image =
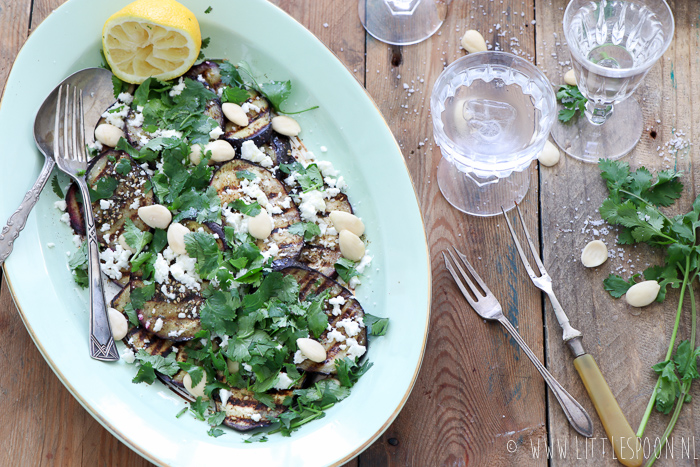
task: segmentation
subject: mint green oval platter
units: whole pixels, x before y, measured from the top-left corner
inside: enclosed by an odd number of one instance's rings
[[[416,194],[396,140],[372,100],[345,67],[318,39],[279,8],[263,0],[182,0],[198,17],[203,37],[211,37],[211,46],[205,50],[207,57],[247,60],[255,71],[269,79],[292,79],[293,93],[288,103],[295,109],[318,105],[319,109],[298,115],[305,145],[320,158],[330,160],[349,182],[349,199],[366,224],[370,254],[375,258],[356,293],[367,313],[391,318],[388,335],[371,340],[367,356],[375,364],[353,389],[349,397],[329,410],[325,418],[305,425],[288,439],[275,434],[265,443],[244,444],[245,436],[227,428],[224,437],[208,437],[206,424],[186,415],[176,420],[175,416],[185,405],[183,400],[158,382],[150,386],[131,383],[136,368],[121,361],[114,364],[101,363],[88,357],[88,327],[87,292],[75,286],[68,268],[66,252],[74,250],[70,228],[59,221],[60,213],[52,205],[58,198],[47,186],[4,267],[16,305],[30,335],[52,369],[73,395],[103,426],[142,456],[156,464],[177,466],[217,464],[233,461],[238,465],[291,466],[339,465],[359,454],[384,432],[406,402],[419,371],[427,339],[431,283],[427,244]],[[129,1],[70,0],[50,15],[27,40],[11,71],[0,109],[0,139],[3,149],[0,159],[0,222],[4,225],[38,175],[44,159],[34,145],[32,129],[36,111],[50,91],[73,71],[100,64],[101,30],[105,20]],[[212,13],[203,14],[210,5]]]

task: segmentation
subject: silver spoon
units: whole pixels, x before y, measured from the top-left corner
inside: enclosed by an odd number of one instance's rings
[[[79,71],[68,77],[53,90],[42,104],[36,115],[34,127],[34,136],[37,147],[45,158],[44,164],[39,176],[32,187],[26,194],[18,209],[8,219],[7,224],[0,233],[0,267],[12,251],[14,242],[18,237],[25,225],[29,214],[36,203],[55,166],[53,150],[53,138],[56,102],[59,86],[68,83],[74,85],[83,91],[86,127],[90,129],[95,127],[105,109],[109,107],[114,101],[112,80],[112,73],[106,69],[98,68],[88,68]],[[93,131],[86,131],[86,139],[89,144],[94,141]]]

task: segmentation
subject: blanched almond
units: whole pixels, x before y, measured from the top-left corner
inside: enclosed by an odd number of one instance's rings
[[[109,306],[108,311],[108,318],[114,340],[119,340],[123,339],[126,335],[128,330],[128,323],[126,317],[122,313],[115,309]]]
[[[195,144],[190,147],[191,152],[189,156],[190,162],[194,165],[198,165],[201,161],[202,152],[201,147],[199,144]]]
[[[238,373],[240,366],[239,362],[227,359],[226,358],[228,370],[230,374]]]
[[[565,84],[575,86],[577,85],[576,77],[575,73],[573,69],[567,71],[564,76],[564,80]]]
[[[257,239],[265,239],[269,237],[273,228],[273,223],[271,217],[267,213],[265,209],[261,209],[261,212],[257,215],[248,219],[248,230],[251,235]]]
[[[290,117],[286,116],[277,116],[272,119],[271,124],[274,131],[283,135],[288,136],[297,136],[301,130],[300,126],[297,121]]]
[[[233,123],[239,126],[245,127],[249,125],[249,120],[247,115],[245,111],[239,105],[232,103],[226,103],[222,104],[222,110],[226,118]]]
[[[175,222],[170,224],[167,230],[167,236],[168,244],[173,252],[177,254],[183,255],[187,253],[184,237],[187,234],[191,232],[188,228],[179,223]]]
[[[235,149],[231,145],[231,144],[224,140],[218,140],[208,143],[205,147],[205,151],[211,151],[211,161],[220,162],[232,160],[235,156]]]
[[[634,307],[644,307],[654,302],[660,290],[660,286],[656,280],[649,280],[638,283],[629,288],[625,296],[625,298],[628,304]]]
[[[365,227],[363,222],[356,216],[350,213],[342,211],[331,211],[329,215],[335,229],[339,232],[343,230],[347,230],[353,233],[359,237],[364,233]]]
[[[204,394],[204,390],[206,385],[206,381],[207,377],[206,372],[203,372],[202,378],[196,386],[192,387],[192,379],[189,373],[186,373],[183,378],[183,384],[186,390],[195,398],[200,397],[204,400],[208,400],[208,397]]]
[[[136,250],[129,245],[128,244],[123,234],[120,234],[117,241],[118,241],[119,245],[126,251],[131,251],[129,252],[134,253]]]
[[[551,141],[547,140],[543,149],[541,153],[539,154],[538,159],[541,164],[545,166],[552,166],[558,163],[560,159],[560,151]]]
[[[608,250],[606,245],[600,240],[594,240],[587,244],[582,251],[581,257],[581,261],[584,266],[590,268],[596,267],[602,265],[608,258]]]
[[[138,215],[150,228],[157,228],[166,229],[172,220],[172,214],[164,205],[156,204],[138,208]]]
[[[342,230],[339,234],[339,245],[342,256],[352,261],[360,261],[365,254],[365,246],[361,239],[355,234],[348,230]]]
[[[486,51],[487,49],[484,37],[478,31],[474,30],[467,30],[464,34],[461,40],[461,45],[467,52],[472,53]]]
[[[326,351],[322,344],[315,340],[308,338],[299,338],[296,342],[298,348],[305,357],[314,362],[319,363],[325,361],[327,357]]]
[[[104,123],[97,126],[95,130],[95,139],[102,144],[108,146],[112,147],[116,147],[119,139],[125,136],[123,131],[119,128],[113,125]]]

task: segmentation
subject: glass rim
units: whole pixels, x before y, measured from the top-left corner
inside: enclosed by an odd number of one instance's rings
[[[539,79],[543,84],[542,89],[543,93],[552,104],[551,115],[541,117],[547,127],[547,131],[540,132],[531,142],[528,147],[540,144],[544,145],[545,140],[549,138],[550,131],[556,117],[556,97],[553,86],[545,74],[535,64],[524,58],[508,52],[498,51],[485,51],[469,54],[456,60],[446,67],[438,77],[433,86],[430,101],[430,108],[433,125],[434,140],[441,149],[446,148],[452,163],[458,163],[473,172],[509,172],[523,170],[536,158],[536,153],[527,161],[521,160],[523,155],[528,152],[527,148],[514,152],[511,160],[495,163],[491,162],[483,163],[463,155],[446,134],[441,117],[442,111],[438,112],[440,104],[436,89],[445,85],[444,81],[449,72],[460,66],[468,67],[471,61],[474,66],[483,65],[509,66],[501,63],[479,63],[480,58],[487,56],[506,58],[525,68],[529,75],[530,80]],[[463,162],[464,158],[472,162],[471,164]],[[445,157],[445,149],[441,153]],[[438,134],[441,141],[437,139]]]
[[[570,54],[578,61],[583,64],[585,63],[585,68],[594,72],[602,76],[613,78],[624,78],[636,75],[646,69],[650,69],[663,55],[667,51],[674,36],[675,30],[675,19],[668,3],[664,0],[640,0],[642,1],[624,0],[629,2],[649,6],[653,3],[664,5],[671,21],[670,33],[665,39],[664,46],[658,50],[655,54],[643,63],[636,67],[628,68],[620,68],[614,69],[601,66],[592,62],[582,55],[579,50],[572,46],[573,41],[571,35],[571,22],[573,5],[578,4],[575,8],[579,8],[585,3],[581,1],[571,0],[568,4],[564,13],[563,24],[564,34]],[[589,1],[586,3],[595,3]]]

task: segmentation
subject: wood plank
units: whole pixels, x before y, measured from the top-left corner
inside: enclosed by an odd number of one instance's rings
[[[602,281],[611,271],[627,277],[646,268],[646,264],[662,264],[663,254],[643,246],[618,248],[614,230],[607,234],[600,227],[586,226],[585,222],[601,220],[597,210],[607,193],[596,166],[565,157],[556,167],[541,169],[542,228],[545,263],[555,283],[555,291],[575,326],[583,332],[586,350],[594,356],[633,429],[637,429],[656,380],[651,365],[663,360],[669,341],[679,294],[672,290],[663,304],[654,304],[642,310],[631,309],[623,300],[614,300],[603,290]],[[654,170],[676,166],[688,173],[683,178],[686,188],[683,198],[667,212],[674,214],[687,211],[697,192],[696,176],[698,169],[688,150],[669,155],[667,147],[676,134],[681,140],[692,141],[698,129],[698,117],[689,111],[698,87],[690,81],[698,72],[696,19],[700,11],[696,2],[676,2],[672,7],[676,21],[675,40],[662,59],[653,68],[633,97],[642,105],[644,119],[642,139],[632,154],[624,159],[634,168],[643,165]],[[551,370],[563,375],[562,382],[593,416],[596,440],[588,443],[586,452],[581,438],[569,430],[562,414],[550,403],[551,444],[569,446],[568,456],[555,455],[552,465],[619,465],[612,457],[610,443],[601,440],[605,433],[573,365],[570,353],[561,342],[561,337],[548,302],[546,314],[548,356]],[[561,83],[563,73],[571,67],[562,29],[562,21],[566,0],[544,0],[537,3],[538,65],[547,71],[553,83]],[[675,442],[673,459],[670,451],[656,465],[696,465],[692,448],[690,458],[681,452],[681,442],[688,443],[698,431],[697,409],[688,403],[673,434]],[[587,242],[596,238],[604,240],[615,256],[598,268],[588,270],[580,264],[580,251]],[[650,452],[656,438],[661,436],[669,417],[654,412],[645,434],[645,453]],[[688,337],[689,319],[687,310],[681,324],[679,339]],[[696,387],[693,393],[695,401],[700,392]]]
[[[464,215],[449,206],[440,193],[436,181],[436,168],[441,156],[433,141],[429,101],[432,86],[445,65],[464,55],[458,44],[465,29],[479,29],[491,43],[498,41],[502,48],[534,57],[534,36],[530,26],[535,11],[531,2],[506,0],[502,2],[451,2],[449,14],[438,35],[418,45],[393,48],[370,38],[367,42],[367,87],[387,120],[402,149],[420,200],[431,252],[433,299],[429,341],[421,372],[406,406],[384,435],[361,456],[360,465],[545,465],[545,459],[533,460],[523,448],[546,439],[545,392],[542,379],[513,340],[496,323],[486,324],[472,312],[445,269],[441,252],[453,244],[463,250],[500,300],[506,314],[540,358],[543,354],[542,313],[540,297],[525,274],[502,218],[481,219]],[[537,173],[533,166],[531,188],[523,204],[528,228],[537,238]]]
[[[0,96],[2,96],[14,58],[26,40],[29,28],[29,20],[31,8],[31,1],[0,0]]]

